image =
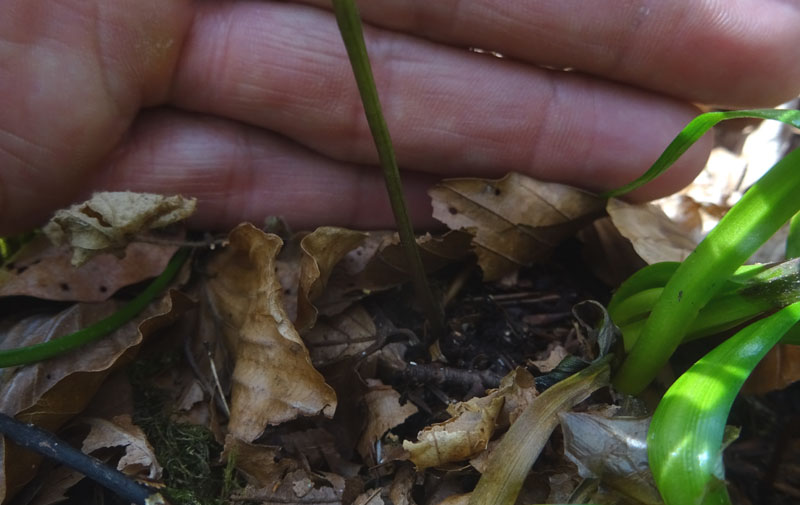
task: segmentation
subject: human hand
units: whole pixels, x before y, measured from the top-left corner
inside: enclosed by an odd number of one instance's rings
[[[4,0],[0,28],[0,236],[41,224],[53,210],[98,190],[132,190],[197,196],[200,204],[193,225],[220,229],[247,219],[259,223],[268,215],[282,215],[296,228],[327,224],[369,228],[392,226],[391,213],[345,50],[326,0],[308,0],[306,4],[256,1],[126,0]],[[510,171],[598,190],[619,186],[643,172],[697,111],[689,102],[758,107],[776,104],[800,92],[800,69],[795,60],[800,38],[800,3],[796,0],[730,0],[723,2],[522,1],[518,0],[405,1],[373,0],[361,2],[367,44],[415,221],[424,226],[433,224],[425,189],[438,178],[464,176],[498,177]],[[638,199],[666,195],[688,182],[703,165],[711,140],[696,145],[667,175],[637,192]],[[467,46],[502,52],[506,59],[468,52]],[[574,68],[576,72],[548,71],[537,65]]]

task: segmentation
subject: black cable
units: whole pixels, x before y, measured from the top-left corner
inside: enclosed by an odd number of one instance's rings
[[[157,505],[166,503],[162,496],[157,492],[131,479],[121,472],[106,465],[97,459],[74,448],[54,435],[31,424],[26,424],[0,412],[0,432],[20,446],[52,459],[73,469],[83,474],[127,501],[140,505]]]

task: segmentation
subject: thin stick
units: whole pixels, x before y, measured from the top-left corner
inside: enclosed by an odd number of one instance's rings
[[[123,473],[104,464],[95,458],[72,447],[54,435],[31,424],[26,424],[0,412],[0,432],[18,445],[61,463],[83,474],[127,501],[141,505],[157,505],[166,503],[163,497],[157,492],[127,477]]]

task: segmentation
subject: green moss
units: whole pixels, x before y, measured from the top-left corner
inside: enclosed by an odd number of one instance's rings
[[[177,353],[162,355],[154,359],[140,360],[133,365],[130,376],[134,392],[134,421],[144,431],[153,447],[159,462],[164,468],[163,480],[167,487],[162,492],[173,505],[221,505],[227,502],[226,498],[240,485],[236,480],[232,458],[224,466],[218,463],[222,448],[208,428],[187,423],[176,423],[171,418],[172,411],[166,392],[153,386],[149,380],[165,369],[177,365],[180,357]]]

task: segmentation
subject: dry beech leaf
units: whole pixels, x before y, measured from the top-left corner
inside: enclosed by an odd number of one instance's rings
[[[72,265],[82,265],[91,257],[101,252],[111,252],[120,254],[133,236],[153,229],[162,228],[187,218],[195,211],[196,199],[179,196],[166,196],[154,194],[126,192],[102,192],[94,194],[90,200],[56,212],[52,219],[42,230],[56,244],[70,244],[73,248]]]
[[[22,295],[52,300],[90,302],[106,300],[120,288],[156,276],[162,272],[177,247],[142,243],[129,244],[122,259],[109,255],[97,255],[77,269],[70,264],[70,252],[68,246],[54,246],[45,236],[40,236],[24,246],[0,271],[0,296]]]
[[[407,464],[400,464],[397,468],[392,482],[389,489],[389,498],[394,505],[416,505],[412,495],[413,487],[416,480],[416,473],[411,465]]]
[[[54,432],[67,421],[83,410],[110,372],[130,361],[144,338],[173,323],[192,306],[192,302],[178,291],[170,291],[169,295],[150,305],[134,320],[96,342],[61,356],[33,365],[4,369],[0,377],[0,411]],[[115,301],[99,304],[78,304],[54,316],[35,316],[22,320],[3,337],[0,347],[7,348],[33,344],[74,331],[114,312],[119,306]],[[14,494],[32,478],[40,459],[37,455],[3,443],[0,436],[0,502]]]
[[[371,489],[362,493],[357,497],[353,503],[353,505],[385,505],[385,503],[381,496],[382,488],[376,489]]]
[[[651,418],[635,418],[611,417],[590,413],[560,412],[559,417],[564,436],[564,450],[566,457],[578,467],[578,474],[585,479],[601,479],[604,485],[616,490],[629,497],[635,498],[637,503],[657,505],[662,503],[649,468],[647,454],[647,432]]]
[[[475,235],[472,244],[486,280],[496,280],[524,265],[545,259],[562,240],[570,236],[602,213],[604,201],[589,193],[565,185],[541,182],[517,173],[511,173],[499,180],[467,178],[446,180],[433,187],[429,192],[433,200],[433,216],[453,230],[466,230]]]
[[[312,301],[321,295],[326,286],[333,267],[349,252],[361,244],[368,235],[364,233],[335,227],[320,227],[303,238],[300,243],[300,247],[303,253],[300,262],[299,288],[297,302],[297,318],[295,324],[298,332],[314,326],[319,311],[312,305]]]
[[[249,443],[259,437],[268,425],[276,425],[303,415],[323,414],[331,418],[336,406],[336,394],[325,382],[321,374],[312,366],[308,351],[282,306],[282,289],[275,274],[275,261],[282,242],[277,236],[267,234],[247,223],[234,229],[229,236],[230,246],[209,262],[208,269],[210,276],[207,287],[223,323],[235,360],[232,382],[231,414],[229,430],[237,437]]]
[[[271,488],[277,485],[286,474],[299,468],[299,463],[289,458],[280,458],[280,448],[249,443],[237,439],[230,434],[225,437],[224,450],[220,457],[220,462],[225,463],[231,455],[233,455],[236,467],[246,478],[249,484],[256,488]]]
[[[311,473],[303,469],[297,469],[285,474],[282,479],[271,486],[263,488],[252,486],[248,486],[243,490],[235,494],[232,498],[233,502],[242,501],[257,501],[265,503],[275,503],[296,505],[309,504],[341,505],[345,484],[344,479],[334,474],[326,473]]]
[[[418,408],[410,402],[400,404],[401,395],[391,387],[383,384],[377,379],[368,379],[368,390],[364,397],[367,414],[367,424],[359,441],[357,448],[364,461],[369,462],[370,467],[382,461],[377,461],[375,453],[375,442],[381,439],[386,432],[402,423],[409,417],[418,412]]]
[[[112,421],[99,418],[83,418],[82,422],[88,424],[91,428],[89,433],[82,443],[82,452],[89,454],[101,448],[124,447],[125,452],[118,462],[117,469],[128,475],[137,476],[145,472],[148,480],[159,480],[163,470],[157,460],[154,449],[150,444],[141,428],[135,425],[129,415],[115,416]]]
[[[410,276],[406,270],[406,260],[396,232],[370,232],[362,244],[346,254],[333,270],[325,290],[314,303],[320,314],[331,315],[338,314],[355,302],[367,296],[370,292],[384,290],[410,280]],[[429,273],[463,259],[469,254],[471,236],[463,232],[449,232],[441,236],[433,236],[428,234],[416,238],[425,270]]]
[[[649,264],[666,261],[683,261],[691,252],[697,244],[687,236],[686,232],[669,218],[659,208],[652,204],[630,204],[617,199],[609,199],[607,206],[607,211],[612,221],[621,234],[630,241],[638,255]]]
[[[62,502],[68,499],[66,493],[79,482],[85,478],[85,476],[72,468],[65,466],[57,466],[47,472],[46,477],[42,479],[41,486],[33,499],[27,505],[51,505]]]
[[[316,367],[328,364],[350,357],[355,356],[369,348],[375,342],[377,330],[371,316],[361,305],[354,305],[345,311],[334,316],[320,318],[315,326],[303,335],[303,339],[308,347],[312,361]]]
[[[504,401],[503,397],[482,397],[449,406],[448,410],[454,417],[442,423],[438,423],[427,427],[418,433],[418,442],[403,441],[403,448],[409,452],[411,460],[419,470],[468,459],[485,449],[494,431],[497,419]]]

